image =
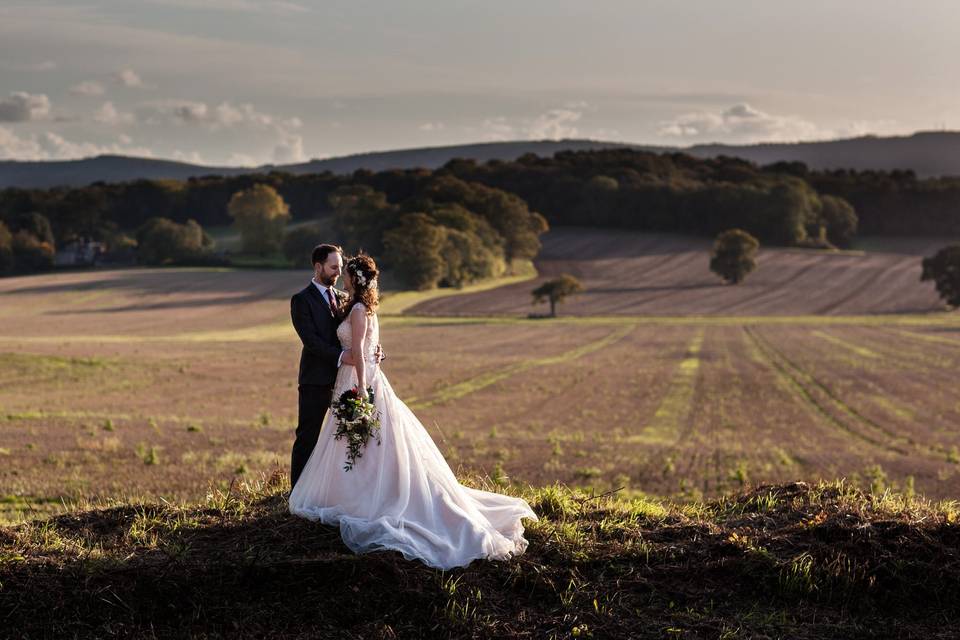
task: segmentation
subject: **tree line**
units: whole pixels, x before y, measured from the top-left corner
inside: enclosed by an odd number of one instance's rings
[[[98,182],[82,188],[26,189],[10,188],[0,191],[0,272],[31,271],[51,265],[56,247],[81,237],[101,241],[110,246],[147,246],[137,251],[143,261],[155,260],[168,244],[183,246],[179,260],[202,260],[212,247],[202,228],[262,224],[230,213],[235,196],[268,187],[282,202],[283,214],[261,228],[259,236],[280,244],[291,259],[299,255],[320,227],[303,226],[299,234],[285,234],[280,223],[331,220],[339,240],[410,267],[407,281],[418,286],[457,285],[502,272],[513,259],[536,256],[540,236],[548,225],[605,226],[712,236],[735,227],[770,245],[846,246],[856,234],[960,234],[960,178],[918,179],[912,171],[811,171],[801,163],[779,163],[763,166],[728,156],[702,160],[682,153],[659,154],[625,149],[558,152],[552,158],[527,154],[513,161],[452,160],[437,170],[415,169],[374,172],[359,170],[350,175],[269,173],[229,177],[210,175],[185,180],[141,180],[112,184]]]

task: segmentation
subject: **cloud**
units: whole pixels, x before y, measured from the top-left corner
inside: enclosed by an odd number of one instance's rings
[[[671,120],[661,122],[657,132],[662,136],[703,140],[721,139],[732,142],[785,142],[828,138],[834,136],[835,132],[823,129],[814,123],[795,116],[785,116],[769,114],[753,107],[746,103],[738,103],[719,113],[705,111],[683,114]]]
[[[289,14],[299,14],[311,11],[308,7],[294,2],[279,0],[262,0],[258,1],[250,0],[148,0],[153,4],[190,9],[212,10],[254,13]]]
[[[300,128],[303,122],[297,117],[284,119],[258,111],[254,106],[248,103],[235,105],[225,101],[214,107],[203,102],[184,100],[166,100],[142,104],[137,110],[138,120],[147,124],[169,124],[206,126],[212,129],[243,127],[265,130],[272,129],[282,132]]]
[[[582,111],[566,108],[549,110],[532,118],[523,118],[513,121],[501,116],[484,119],[479,128],[479,133],[484,140],[491,141],[503,141],[519,139],[541,140],[546,139],[555,140],[576,137],[579,133],[577,128],[571,125],[581,119]],[[466,127],[467,131],[477,132],[477,127]]]
[[[206,164],[200,154],[196,151],[187,152],[177,149],[172,153],[172,158],[178,161],[201,165]]]
[[[307,159],[303,150],[303,140],[301,136],[297,135],[285,135],[273,150],[273,161],[278,164],[301,162]]]
[[[148,87],[134,70],[127,68],[113,74],[112,78],[119,85],[129,88],[148,88]]]
[[[444,123],[440,122],[429,122],[419,125],[418,129],[422,131],[436,131],[443,130],[445,127]]]
[[[102,84],[102,83],[94,81],[83,81],[70,88],[69,91],[72,95],[89,96],[97,96],[105,94],[105,89]]]
[[[103,103],[101,107],[96,110],[93,116],[94,121],[104,124],[111,125],[128,125],[134,123],[134,114],[119,112],[115,107],[111,101]]]
[[[569,109],[553,109],[536,117],[527,130],[527,137],[531,139],[550,139],[555,140],[577,136],[578,130],[571,125],[582,117],[582,112]]]
[[[226,161],[227,166],[233,166],[254,167],[260,164],[250,155],[239,153],[233,153]]]
[[[117,143],[104,145],[88,142],[72,142],[53,132],[49,132],[27,136],[19,136],[7,128],[0,126],[0,159],[33,160],[60,160],[75,159],[105,154],[116,154],[146,157],[154,157],[153,152],[148,148],[131,145],[132,140],[126,136],[119,138]]]
[[[12,92],[9,98],[0,99],[0,122],[21,122],[44,119],[50,115],[51,104],[49,98],[43,94],[29,94],[25,92]]]

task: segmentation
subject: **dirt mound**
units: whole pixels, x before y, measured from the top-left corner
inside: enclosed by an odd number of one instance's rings
[[[528,553],[510,562],[479,562],[444,574],[390,552],[355,557],[342,544],[336,530],[289,516],[283,492],[286,480],[279,474],[263,484],[212,494],[205,504],[182,507],[165,504],[118,505],[0,529],[0,635],[11,637],[181,637],[186,634],[218,637],[454,638],[517,637],[661,638],[667,630],[683,638],[715,638],[737,632],[753,637],[830,638],[947,638],[960,620],[960,561],[956,503],[932,504],[895,495],[874,496],[836,483],[763,485],[707,503],[683,505],[573,492],[559,485],[523,492],[542,520],[528,523]]]

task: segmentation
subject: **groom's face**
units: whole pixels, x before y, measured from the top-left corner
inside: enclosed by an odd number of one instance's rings
[[[343,266],[342,255],[335,251],[330,253],[324,263],[315,263],[315,278],[325,286],[329,287],[334,286],[341,273]]]

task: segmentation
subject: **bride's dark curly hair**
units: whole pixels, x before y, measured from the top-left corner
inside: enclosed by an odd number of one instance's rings
[[[355,304],[361,302],[365,305],[367,314],[372,316],[379,304],[379,291],[378,284],[379,270],[372,257],[361,251],[356,255],[348,258],[345,265],[345,269],[350,274],[354,290],[343,316],[347,316]]]

